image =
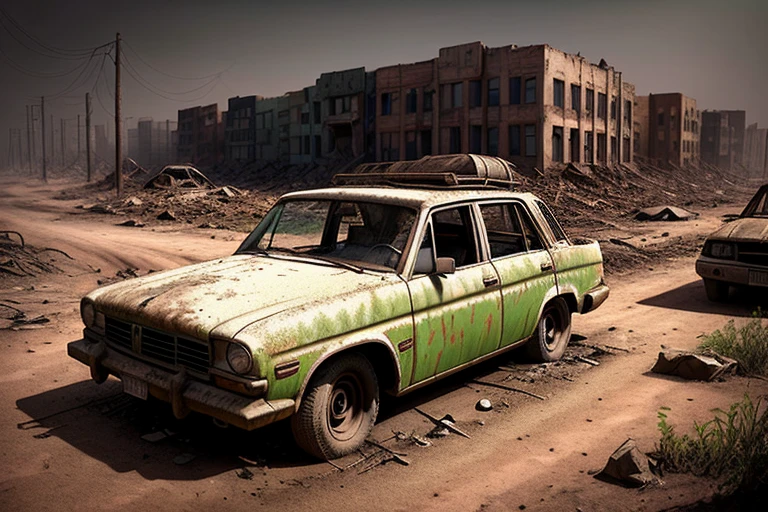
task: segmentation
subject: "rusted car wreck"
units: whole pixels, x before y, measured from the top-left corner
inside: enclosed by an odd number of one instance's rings
[[[337,175],[332,188],[291,193],[282,197],[232,256],[150,275],[97,289],[81,300],[84,338],[69,344],[68,354],[89,366],[93,380],[103,382],[111,373],[122,380],[125,392],[145,399],[148,394],[168,402],[179,419],[193,410],[248,430],[289,417],[298,446],[319,458],[334,458],[353,451],[363,443],[377,418],[380,391],[399,396],[508,349],[524,346],[533,358],[550,362],[561,358],[570,337],[571,315],[595,310],[607,297],[600,247],[594,241],[571,242],[548,207],[533,194],[513,192],[513,167],[503,159],[473,155],[428,156],[419,161],[361,165],[354,174]]]
[[[708,300],[719,302],[727,300],[731,286],[743,286],[768,287],[768,184],[764,184],[749,202],[738,218],[724,225],[708,237],[696,264],[696,271],[703,279]]]

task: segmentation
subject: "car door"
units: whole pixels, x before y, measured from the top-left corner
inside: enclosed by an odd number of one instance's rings
[[[441,274],[430,272],[419,273],[419,263],[408,283],[411,294],[414,316],[414,362],[412,384],[417,383],[466,363],[496,349],[501,336],[501,295],[498,275],[492,264],[485,257],[478,242],[477,226],[474,211],[469,204],[440,209],[432,212],[419,246],[419,258],[454,258],[456,272]]]
[[[516,201],[499,201],[479,204],[479,208],[485,227],[492,264],[496,268],[501,280],[503,306],[503,324],[500,347],[504,347],[525,339],[533,334],[542,307],[546,299],[557,293],[556,280],[552,257],[546,248],[544,240],[523,203]]]

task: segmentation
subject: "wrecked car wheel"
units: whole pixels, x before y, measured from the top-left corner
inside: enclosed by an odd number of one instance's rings
[[[728,298],[730,285],[726,282],[709,279],[704,279],[704,284],[707,297],[709,301],[716,302],[725,302]]]
[[[327,363],[317,370],[304,395],[298,411],[293,415],[291,425],[297,445],[310,454],[323,459],[331,459],[340,457],[352,452],[362,445],[374,424],[379,408],[378,384],[374,369],[366,357],[359,354],[348,354],[339,357]]]
[[[563,355],[570,337],[571,327],[571,313],[564,299],[557,297],[548,303],[544,309],[540,318],[533,337],[526,345],[528,356],[538,362],[547,362],[559,360]]]

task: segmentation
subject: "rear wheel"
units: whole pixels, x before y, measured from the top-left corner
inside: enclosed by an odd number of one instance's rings
[[[549,362],[558,360],[563,356],[570,337],[571,327],[571,313],[565,300],[560,297],[556,297],[546,305],[539,320],[534,337],[527,343],[526,347],[529,357],[538,362]]]
[[[713,302],[723,302],[727,300],[729,294],[730,286],[727,282],[709,279],[703,279],[707,298]]]
[[[340,457],[352,452],[361,446],[372,429],[378,412],[379,402],[377,378],[373,367],[366,357],[360,354],[342,355],[320,367],[312,378],[297,413],[292,418],[291,426],[297,445],[310,454],[323,459],[331,459]]]

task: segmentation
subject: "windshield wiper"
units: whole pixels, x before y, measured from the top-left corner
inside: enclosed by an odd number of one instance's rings
[[[273,250],[284,252],[294,255],[322,261],[358,273],[365,273],[363,268],[344,261],[304,252],[297,251],[290,248],[281,248]]]

